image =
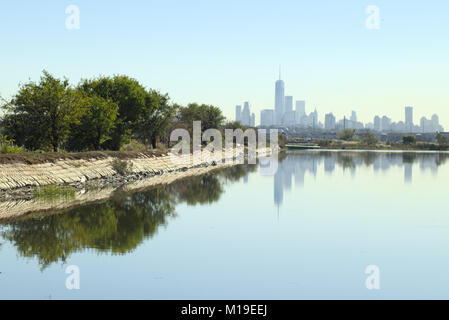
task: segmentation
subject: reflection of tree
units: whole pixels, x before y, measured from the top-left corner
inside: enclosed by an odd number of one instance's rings
[[[11,223],[3,228],[2,237],[16,246],[19,254],[26,257],[37,257],[43,269],[52,263],[60,261],[64,262],[73,253],[88,248],[94,249],[98,252],[106,252],[114,254],[124,254],[132,251],[145,239],[155,235],[159,227],[167,224],[169,218],[175,216],[176,203],[185,202],[191,205],[212,203],[218,200],[223,192],[223,182],[228,181],[235,181],[247,174],[248,170],[255,170],[255,166],[248,166],[242,165],[210,173],[200,176],[181,180],[167,186],[140,192],[130,193],[118,191],[108,200],[103,202],[85,205],[56,214],[20,220]]]
[[[290,153],[284,152],[279,152],[278,155],[278,162],[281,163],[286,159],[288,155],[292,154],[296,154],[294,152],[292,153],[288,152]]]
[[[239,180],[245,176],[250,172],[254,172],[257,168],[257,165],[244,165],[233,166],[220,170],[221,171],[210,172],[200,176],[188,178],[172,184],[167,187],[171,194],[175,194],[177,202],[185,202],[189,205],[208,204],[218,201],[224,190],[223,183],[226,182],[234,182]]]
[[[169,189],[174,191],[177,195],[176,199],[180,202],[185,202],[190,205],[204,204],[211,203],[218,201],[220,197],[223,192],[223,187],[216,174],[217,173],[208,173],[204,175],[188,179],[188,183],[176,183],[169,187]]]
[[[246,165],[233,166],[225,169],[220,172],[220,175],[223,176],[226,181],[233,182],[238,181],[249,173],[256,171],[257,167],[258,166],[254,165],[244,164]]]
[[[377,156],[374,152],[366,152],[362,154],[363,163],[367,166],[372,166]]]
[[[13,243],[20,254],[26,257],[37,256],[43,268],[56,261],[65,261],[70,254],[85,248],[94,248],[100,252],[110,252],[116,254],[122,254],[132,251],[144,238],[153,236],[160,225],[165,225],[167,217],[174,215],[174,207],[169,196],[166,192],[157,189],[141,193],[122,195],[115,195],[110,201],[88,205],[39,219],[27,219],[10,224],[8,229],[3,232],[2,236]]]
[[[348,169],[355,168],[355,164],[351,155],[339,154],[338,157],[338,162],[343,168],[344,169]]]
[[[418,156],[416,153],[403,153],[402,156],[402,162],[405,164],[413,164],[416,160]],[[425,156],[424,154],[421,156]]]
[[[445,164],[448,158],[449,158],[449,154],[445,153],[438,153],[435,160],[436,165],[439,166]]]

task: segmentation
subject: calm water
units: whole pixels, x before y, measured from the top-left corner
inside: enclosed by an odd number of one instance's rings
[[[0,225],[0,298],[64,299],[93,298],[194,299],[264,299],[355,298],[359,299],[420,298],[449,298],[449,217],[448,202],[449,154],[437,153],[333,152],[295,152],[281,156],[278,172],[273,176],[262,176],[258,166],[239,166],[180,181],[168,186],[142,192],[126,194],[118,192],[109,200],[50,215],[42,215]],[[65,269],[70,265],[77,265],[80,271],[80,290],[67,290]],[[380,272],[380,290],[368,290],[365,285],[367,265],[376,265]]]

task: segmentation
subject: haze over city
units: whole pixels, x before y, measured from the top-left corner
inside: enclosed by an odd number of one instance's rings
[[[292,95],[286,95],[285,84],[279,71],[279,79],[275,82],[274,99],[274,108],[263,109],[260,113],[260,117],[259,126],[266,127],[298,127],[308,129],[324,129],[330,131],[349,129],[362,129],[373,130],[379,132],[397,132],[420,133],[428,133],[443,132],[444,128],[441,126],[439,116],[435,113],[429,118],[423,116],[417,120],[414,116],[414,110],[413,106],[406,106],[404,109],[404,117],[398,120],[390,118],[386,115],[381,115],[377,114],[372,118],[372,122],[363,123],[358,117],[356,110],[352,110],[350,116],[345,116],[341,119],[337,119],[333,113],[329,112],[324,115],[319,113],[316,106],[307,108],[307,101],[294,99]],[[248,101],[244,101],[243,105],[236,105],[235,110],[235,120],[246,126],[256,127],[256,114]]]
[[[235,104],[251,101],[258,124],[261,109],[274,108],[273,83],[278,77],[278,65],[282,64],[282,77],[286,84],[286,94],[307,102],[308,112],[318,109],[322,115],[332,111],[338,120],[350,115],[352,110],[357,110],[358,119],[365,123],[372,122],[374,115],[385,115],[397,121],[404,119],[404,106],[414,106],[415,124],[423,116],[429,118],[435,113],[439,115],[442,127],[449,128],[449,78],[449,44],[445,41],[449,28],[447,16],[449,5],[446,1],[375,1],[380,10],[380,29],[372,30],[366,28],[366,4],[355,0],[343,2],[319,1],[312,4],[304,1],[230,1],[223,3],[204,1],[133,1],[133,7],[128,3],[80,0],[76,3],[80,9],[80,30],[67,30],[64,25],[66,16],[64,12],[69,2],[42,1],[38,3],[21,1],[0,3],[0,31],[3,47],[15,49],[3,51],[4,62],[0,79],[0,94],[7,99],[16,92],[18,84],[26,79],[38,80],[43,68],[60,77],[69,75],[72,82],[78,82],[81,77],[127,73],[149,87],[168,93],[175,102],[183,104],[193,101],[221,106],[228,119],[234,119]]]

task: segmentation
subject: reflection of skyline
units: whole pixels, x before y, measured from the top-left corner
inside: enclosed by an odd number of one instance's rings
[[[338,168],[349,171],[351,176],[355,176],[358,167],[364,166],[373,168],[374,172],[384,172],[396,167],[403,167],[404,171],[404,183],[411,184],[413,179],[413,165],[417,163],[421,171],[429,170],[433,175],[437,175],[438,166],[442,164],[449,158],[449,154],[445,153],[412,153],[408,152],[400,153],[349,152],[336,152],[322,151],[324,152],[298,153],[290,153],[284,156],[280,156],[278,169],[274,177],[274,202],[277,207],[282,205],[284,197],[284,191],[288,191],[292,189],[292,182],[293,178],[295,182],[295,187],[303,187],[306,173],[308,173],[316,179],[319,166],[323,165],[324,172],[330,175]]]

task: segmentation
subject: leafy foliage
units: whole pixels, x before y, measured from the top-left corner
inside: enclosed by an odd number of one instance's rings
[[[112,167],[114,171],[121,175],[126,175],[130,173],[133,167],[132,162],[126,161],[127,160],[114,159],[112,163]]]
[[[111,135],[111,139],[105,143],[105,149],[118,150],[122,144],[128,142],[132,134],[133,125],[142,115],[145,108],[147,107],[146,100],[147,93],[145,89],[138,81],[127,76],[116,76],[112,77],[101,77],[90,80],[84,80],[79,84],[78,88],[91,96],[96,95],[104,99],[115,102],[118,106],[118,113],[114,130]]]
[[[72,151],[95,150],[99,150],[102,144],[111,139],[111,135],[115,127],[115,123],[118,113],[118,107],[117,103],[110,101],[98,96],[87,96],[83,98],[83,105],[88,106],[84,111],[80,119],[79,123],[72,124],[69,137],[68,138],[68,149]]]
[[[363,137],[361,140],[361,143],[365,145],[376,145],[379,141],[374,135],[373,133],[369,132],[367,132]]]
[[[345,129],[345,130],[338,132],[338,136],[340,140],[350,141],[354,139],[355,134],[356,130],[354,129]]]
[[[17,143],[24,145],[30,150],[51,148],[56,152],[69,134],[70,126],[79,122],[79,118],[82,112],[80,96],[73,90],[69,86],[68,79],[61,80],[56,78],[44,71],[39,83],[31,82],[21,86],[18,92],[8,106],[10,112],[6,117],[5,121],[7,134],[15,139]]]
[[[32,195],[34,197],[32,198],[49,200],[56,199],[62,197],[69,198],[73,198],[75,195],[75,190],[74,188],[69,186],[65,186],[47,185],[48,186],[43,186],[34,191]]]
[[[177,127],[184,127],[191,130],[193,121],[202,121],[202,130],[213,128],[220,129],[223,125],[225,118],[218,106],[191,104],[185,107],[170,103],[170,96],[151,89],[147,89],[136,80],[124,75],[120,75],[82,80],[76,87],[69,85],[68,79],[58,79],[44,70],[39,82],[29,82],[21,86],[14,98],[2,106],[6,113],[1,123],[7,136],[13,138],[19,146],[25,146],[28,150],[59,151],[118,150],[134,139],[146,146],[158,147],[162,141],[167,143],[168,131]]]
[[[436,141],[437,139],[438,144],[443,145],[445,145],[449,143],[448,139],[440,133],[439,132],[436,136]]]
[[[204,131],[211,128],[218,129],[222,128],[224,123],[225,119],[220,108],[210,105],[191,103],[186,107],[180,107],[177,114],[178,121],[186,125],[191,131],[193,127],[193,121],[201,121],[201,130]]]
[[[18,153],[22,151],[22,148],[18,147],[19,146],[14,145],[14,139],[8,139],[7,136],[1,135],[0,136],[0,153],[4,154],[9,153]]]
[[[409,145],[417,143],[416,142],[416,137],[412,135],[406,135],[402,137],[403,144]]]

